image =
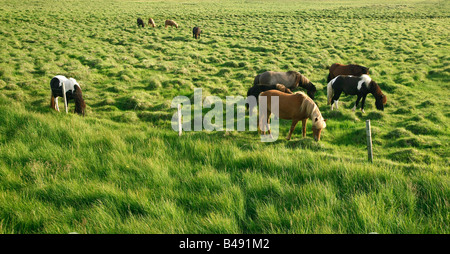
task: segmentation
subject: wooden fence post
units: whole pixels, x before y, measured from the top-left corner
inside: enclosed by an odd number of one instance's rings
[[[371,129],[370,120],[366,120],[366,130],[367,142],[368,156],[368,160],[371,162],[373,162],[373,155],[372,144]]]

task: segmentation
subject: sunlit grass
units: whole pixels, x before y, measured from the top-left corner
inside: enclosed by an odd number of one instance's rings
[[[365,1],[248,1],[142,1],[54,1],[23,2],[8,0],[0,7],[0,167],[0,233],[256,233],[449,233],[449,115],[449,7],[446,1],[380,1],[375,4]],[[291,141],[285,141],[291,121],[280,121],[280,139],[273,143],[262,143],[256,132],[184,132],[181,137],[171,129],[172,99],[179,94],[193,98],[194,88],[203,88],[203,96],[245,96],[256,74],[266,70],[296,70],[307,76],[318,88],[316,100],[322,113],[328,120],[320,142],[313,141],[310,122],[304,139],[298,125]],[[361,64],[370,67],[371,76],[389,98],[384,112],[376,111],[373,97],[367,96],[366,113],[350,111],[357,97],[341,96],[339,111],[331,111],[326,104],[327,66],[336,62]],[[58,74],[76,78],[81,85],[88,108],[86,117],[49,110],[49,79]],[[371,120],[375,163],[367,163],[365,122]],[[137,28],[136,17],[155,19],[157,27]],[[181,25],[178,29],[164,28],[163,21],[169,17]],[[204,32],[198,41],[191,37],[193,26],[201,26]]]

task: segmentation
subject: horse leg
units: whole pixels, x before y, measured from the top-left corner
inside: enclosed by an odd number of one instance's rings
[[[263,112],[261,116],[260,114],[260,118],[258,122],[259,124],[258,129],[259,133],[263,133],[261,134],[266,135],[266,127],[268,130],[268,122],[270,118],[270,113],[268,110],[267,112]],[[267,120],[266,118],[267,116]]]
[[[361,105],[361,109],[362,113],[365,113],[364,109],[365,101],[367,94],[362,97]]]
[[[308,118],[302,120],[302,133],[303,139],[306,135],[306,127],[307,119]]]
[[[342,92],[342,90],[335,90],[335,92],[331,101],[332,101],[331,111],[332,109],[333,111],[333,107],[334,105],[332,104],[335,104],[337,110],[338,108],[338,100]]]
[[[358,94],[357,99],[355,105],[352,109],[352,110],[354,113],[358,105],[361,98],[360,94],[359,96]]]
[[[60,97],[55,97],[55,106],[56,104],[55,111],[56,109],[59,113],[60,111],[58,103],[58,98]]]
[[[288,135],[286,139],[289,140],[290,140],[291,137],[296,125],[297,124],[299,120],[297,119],[293,119],[291,127]]]
[[[55,99],[52,93],[51,97],[50,108],[55,109],[56,111],[55,103]]]

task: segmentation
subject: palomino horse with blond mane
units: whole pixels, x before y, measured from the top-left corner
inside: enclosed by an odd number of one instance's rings
[[[310,82],[310,80],[298,72],[294,71],[282,72],[267,71],[260,74],[255,77],[254,82],[254,86],[259,84],[268,85],[272,85],[281,84],[292,90],[300,86],[301,87],[307,90],[307,95],[313,99],[316,91],[316,87]]]
[[[260,94],[260,97],[267,97],[267,112],[261,112],[259,126],[262,127],[261,131],[265,134],[267,129],[270,134],[269,124],[271,112],[271,107],[272,97],[279,97],[279,111],[277,117],[283,119],[292,120],[292,124],[286,140],[290,140],[293,132],[298,121],[302,120],[302,134],[304,138],[306,135],[306,125],[308,118],[312,120],[312,126],[313,136],[316,141],[320,140],[321,131],[326,127],[326,119],[323,119],[322,115],[319,109],[312,99],[302,92],[297,92],[293,94],[289,94],[276,90],[269,90]]]
[[[169,26],[176,26],[174,27],[178,28],[178,25],[175,21],[171,20],[166,20],[165,23],[165,28],[167,28]]]

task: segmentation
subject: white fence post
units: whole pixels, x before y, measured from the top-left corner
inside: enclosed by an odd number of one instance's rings
[[[182,122],[181,117],[182,119],[181,108],[181,104],[178,104],[178,132],[180,133],[178,133],[180,137],[182,134]]]
[[[62,87],[63,94],[65,109],[67,115],[68,112],[68,107],[66,97],[65,85],[63,82]]]

